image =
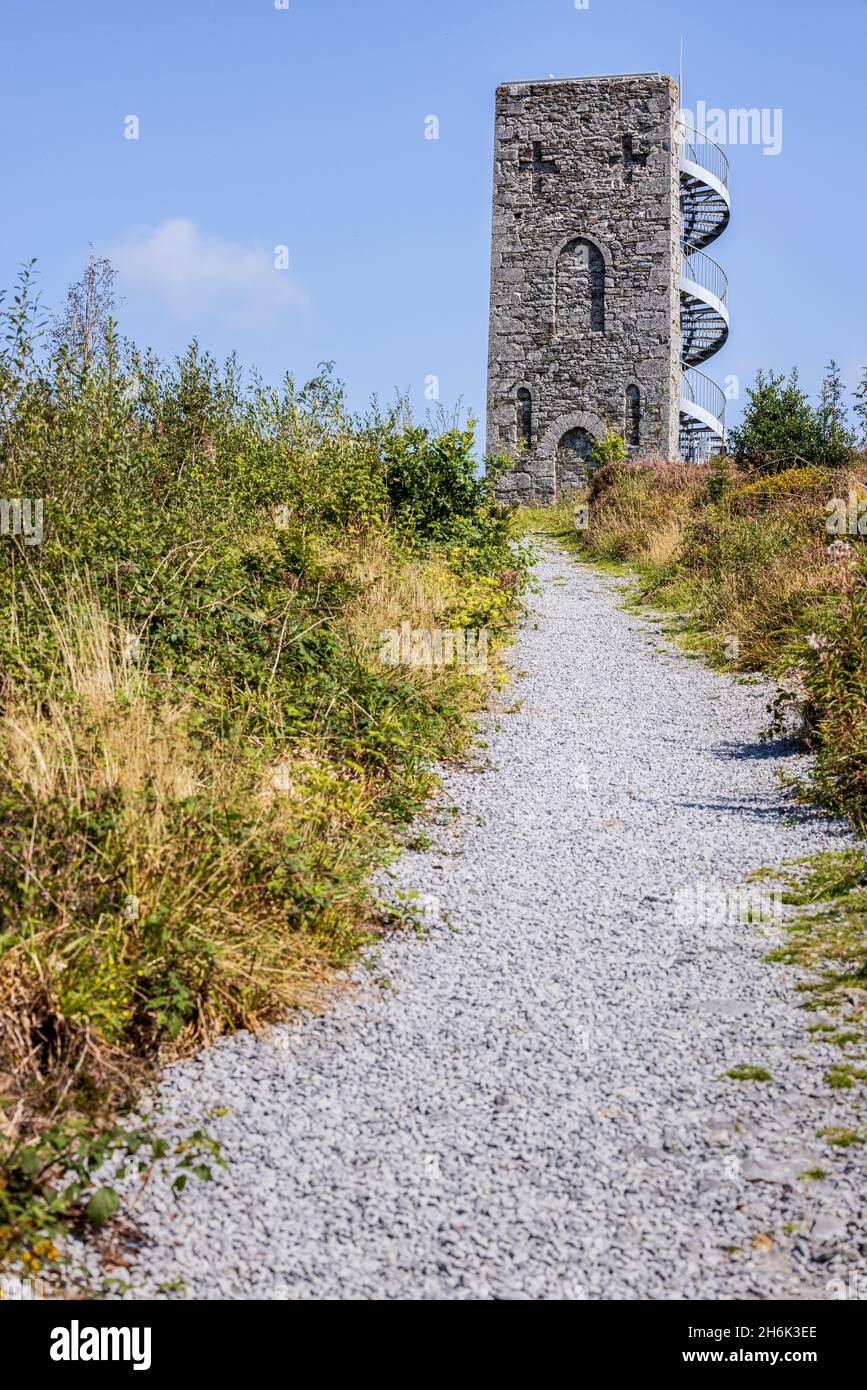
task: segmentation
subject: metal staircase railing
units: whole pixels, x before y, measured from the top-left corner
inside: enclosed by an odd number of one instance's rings
[[[721,348],[728,335],[727,278],[719,264],[704,252],[684,247],[681,253],[679,269],[679,284],[681,299],[681,361],[683,366],[695,366],[706,360]]]
[[[704,250],[726,229],[730,216],[728,160],[721,148],[695,129],[682,125],[678,129],[677,139],[681,200],[681,252],[678,272],[681,308],[681,348],[680,445],[682,458],[693,460],[706,458],[725,449],[725,396],[720,387],[694,368],[718,352],[728,337],[729,326],[727,277],[721,267]]]
[[[685,245],[681,252],[680,275],[707,291],[708,295],[725,307],[727,303],[728,285],[726,274],[718,263],[703,251]]]
[[[703,461],[719,452],[724,438],[726,397],[721,387],[703,373],[692,367],[681,371],[680,399],[681,403],[680,432],[681,457],[689,461]]]
[[[681,168],[691,165],[696,168],[700,176],[710,173],[716,185],[728,190],[729,180],[729,162],[723,150],[703,133],[681,122],[678,126],[677,139]]]

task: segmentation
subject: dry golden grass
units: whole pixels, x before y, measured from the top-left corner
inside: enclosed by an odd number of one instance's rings
[[[584,549],[590,558],[630,562],[641,575],[643,600],[690,616],[689,641],[696,642],[713,657],[748,670],[766,669],[786,659],[800,632],[809,631],[824,601],[845,583],[846,567],[829,556],[826,523],[828,499],[861,495],[858,474],[852,470],[800,469],[760,478],[731,466],[729,486],[711,495],[709,470],[685,471],[681,465],[609,469],[605,477],[594,476],[591,526]]]
[[[366,782],[331,765],[312,749],[289,749],[280,763],[259,767],[253,749],[218,758],[204,757],[187,735],[188,708],[150,697],[139,666],[130,659],[126,635],[99,605],[86,582],[71,583],[52,620],[63,662],[49,690],[7,688],[0,732],[7,787],[34,808],[30,838],[19,859],[20,872],[37,886],[41,880],[40,838],[53,808],[84,812],[102,792],[119,799],[123,814],[123,852],[121,865],[106,864],[105,878],[122,874],[124,892],[115,893],[115,907],[77,925],[80,896],[91,891],[70,844],[68,879],[51,887],[42,930],[37,926],[0,960],[0,1094],[19,1098],[17,1106],[3,1111],[6,1135],[14,1135],[24,1115],[49,1124],[73,1075],[84,1066],[109,1087],[123,1051],[114,1043],[134,1013],[135,974],[155,947],[139,929],[155,913],[182,932],[187,952],[207,956],[194,1018],[178,1033],[161,1041],[160,1057],[185,1053],[234,1023],[256,1028],[291,1006],[317,1007],[333,966],[328,933],[340,930],[341,903],[324,907],[318,934],[293,933],[277,903],[269,903],[248,882],[248,854],[292,834],[300,852],[334,869],[340,837],[363,820],[373,794]],[[218,807],[245,808],[244,833],[203,858],[200,840],[178,814],[179,804],[197,795]],[[48,1107],[39,1095],[49,1083],[58,1096]],[[140,1069],[128,1055],[124,1064],[131,1078]]]
[[[147,790],[150,795],[152,828],[147,838],[159,855],[159,827],[165,805],[204,790],[210,775],[197,762],[189,747],[184,723],[189,712],[182,706],[152,701],[129,635],[101,607],[86,579],[69,582],[61,609],[49,611],[63,665],[46,693],[39,686],[8,690],[0,730],[10,782],[38,803],[61,799],[77,809],[93,791],[119,788],[133,808],[136,797]]]
[[[381,535],[354,538],[341,548],[340,560],[359,587],[344,609],[344,620],[355,639],[357,648],[371,665],[378,664],[383,632],[399,628],[404,621],[409,621],[412,627],[432,630],[440,624],[447,597],[447,580],[445,568],[433,560],[401,560]],[[414,676],[423,680],[434,674],[424,668],[412,668]]]
[[[640,556],[652,565],[664,566],[673,562],[679,551],[683,540],[683,526],[680,516],[674,516],[665,520],[646,537]]]

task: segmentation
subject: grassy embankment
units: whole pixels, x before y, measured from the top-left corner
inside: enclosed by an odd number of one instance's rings
[[[204,1178],[215,1155],[206,1133],[193,1134],[176,1154],[117,1120],[159,1063],[237,1027],[256,1027],[311,1003],[363,942],[402,917],[373,900],[367,876],[392,853],[414,813],[435,786],[430,761],[460,755],[472,739],[471,715],[497,676],[495,652],[517,614],[526,565],[504,515],[475,477],[470,430],[414,428],[401,410],[354,419],[327,373],[302,389],[242,385],[234,362],[221,371],[194,347],[170,368],[117,343],[112,327],[85,352],[66,343],[35,353],[33,314],[25,295],[7,312],[0,361],[0,495],[43,500],[42,543],[7,534],[0,538],[0,1254],[33,1271],[52,1263],[56,1237],[83,1215],[105,1220],[117,1202],[109,1189],[93,1200],[87,1175],[108,1156],[146,1170],[156,1157]],[[384,663],[382,633],[406,623],[417,630],[488,630],[489,670]]]
[[[867,532],[867,467],[850,470],[795,468],[763,476],[730,465],[610,464],[594,473],[589,491],[589,527],[575,531],[572,500],[550,509],[523,509],[523,528],[547,530],[587,560],[629,570],[635,575],[631,601],[666,614],[668,627],[686,648],[730,672],[765,672],[779,679],[781,692],[768,726],[793,713],[816,765],[803,795],[848,818],[862,836],[867,830],[867,540],[858,533],[857,512],[863,501]],[[777,958],[805,965],[814,975],[808,1003],[834,1017],[816,1028],[841,1046],[841,1065],[827,1076],[832,1085],[851,1086],[867,1076],[867,854],[858,848],[787,867],[788,898],[804,907]],[[836,538],[826,530],[831,499],[842,500],[857,523]]]

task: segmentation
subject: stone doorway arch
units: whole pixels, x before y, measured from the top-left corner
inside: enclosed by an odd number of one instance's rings
[[[590,452],[594,441],[605,436],[605,425],[599,417],[589,412],[576,411],[560,417],[549,426],[538,448],[539,472],[545,476],[552,499],[587,482]]]
[[[587,482],[591,449],[594,441],[592,435],[583,427],[575,426],[564,433],[557,446],[555,466],[555,495],[560,496],[564,491],[581,487]]]

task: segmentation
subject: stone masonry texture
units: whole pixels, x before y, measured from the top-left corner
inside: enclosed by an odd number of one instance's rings
[[[550,501],[584,479],[589,448],[610,428],[627,438],[636,426],[635,410],[627,416],[627,388],[638,388],[637,442],[628,445],[631,456],[677,457],[680,342],[678,281],[679,191],[675,133],[679,91],[672,77],[650,74],[512,83],[497,88],[488,389],[487,453],[512,455],[514,466],[496,485],[503,499]]]

